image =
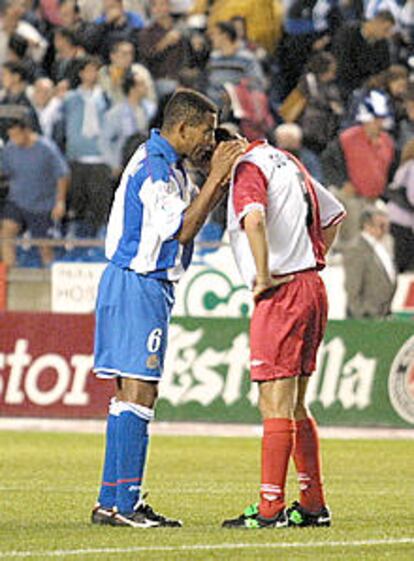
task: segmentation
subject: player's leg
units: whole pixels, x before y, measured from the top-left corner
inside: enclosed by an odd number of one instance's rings
[[[266,518],[273,518],[285,508],[285,487],[289,461],[294,445],[294,410],[297,388],[297,378],[293,377],[259,383],[259,407],[263,422],[261,482],[260,502],[259,509],[260,515]]]
[[[247,508],[242,515],[237,518],[224,521],[223,527],[236,528],[286,527],[288,523],[285,508],[285,487],[290,457],[294,446],[294,410],[297,388],[297,377],[289,377],[259,383],[259,407],[263,421],[260,502]]]
[[[297,281],[292,282],[279,288],[274,294],[262,300],[256,305],[251,322],[250,331],[251,359],[251,379],[259,383],[259,406],[263,421],[262,458],[260,503],[248,509],[239,518],[223,522],[224,527],[260,527],[269,526],[282,527],[288,525],[285,510],[284,492],[289,460],[294,444],[294,408],[296,401],[297,377],[300,372],[301,358],[301,345],[297,343],[299,329],[295,311],[301,313],[300,306],[294,307],[300,287]]]
[[[105,450],[102,479],[97,503],[92,512],[91,522],[97,524],[110,524],[114,510],[116,499],[117,477],[117,423],[119,415],[120,383],[120,377],[115,380],[117,385],[116,392],[116,396],[111,399],[109,404],[106,427]]]
[[[14,266],[16,261],[16,249],[14,241],[21,229],[21,225],[13,219],[9,218],[5,218],[1,221],[0,232],[1,247],[2,261],[9,267]]]
[[[148,426],[154,415],[154,408],[158,392],[158,383],[134,379],[122,378],[119,404],[119,417],[117,421],[117,479],[115,513],[113,519],[113,525],[141,528],[158,527],[179,527],[183,524],[178,520],[171,519],[157,513],[144,501],[141,495],[141,488],[146,464],[148,443]]]
[[[145,468],[148,442],[148,426],[153,417],[159,382],[161,377],[166,349],[169,317],[173,299],[172,288],[166,283],[141,277],[132,272],[109,265],[101,279],[97,302],[95,338],[95,371],[101,378],[116,375],[120,380],[120,387],[117,392],[115,429],[116,480],[115,513],[111,520],[112,525],[139,527],[168,526],[181,526],[180,522],[157,514],[141,500],[141,486]],[[114,457],[108,454],[111,463]]]
[[[147,455],[148,439],[148,426],[153,417],[158,385],[154,382],[147,382],[136,379],[122,378],[118,404],[119,416],[117,422],[117,477],[116,500],[116,511],[125,516],[131,516],[141,497],[141,488]]]
[[[295,409],[296,435],[296,444],[294,454],[294,461],[296,466],[300,488],[300,504],[309,511],[318,511],[325,505],[325,501],[322,478],[322,468],[318,430],[316,422],[305,403],[306,391],[309,379],[307,376],[302,376],[299,380],[297,403]]]
[[[296,442],[293,456],[298,476],[300,491],[299,501],[294,503],[288,510],[290,524],[297,526],[329,526],[331,522],[330,512],[326,505],[323,486],[322,467],[320,451],[320,445],[317,425],[315,420],[311,415],[305,403],[309,376],[304,376],[299,379],[297,403],[295,409],[296,435]]]
[[[50,238],[50,233],[53,226],[53,222],[50,213],[37,213],[25,212],[25,216],[27,224],[27,228],[34,238]],[[39,247],[39,252],[43,266],[49,266],[53,260],[54,255],[54,251],[51,246],[43,245]]]
[[[296,443],[294,453],[294,460],[298,475],[300,490],[300,501],[294,503],[288,511],[290,524],[298,526],[329,526],[331,519],[329,510],[326,506],[323,485],[319,438],[316,421],[312,417],[306,405],[306,395],[309,378],[309,374],[315,370],[317,350],[321,342],[326,327],[327,309],[326,291],[322,281],[318,275],[309,275],[308,301],[314,302],[310,309],[307,321],[307,327],[304,339],[302,370],[304,374],[299,378],[297,399],[295,407],[296,437]]]

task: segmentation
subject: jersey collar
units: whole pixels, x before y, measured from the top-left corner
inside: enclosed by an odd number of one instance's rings
[[[251,151],[255,148],[259,146],[266,145],[268,141],[260,139],[254,141],[249,144],[245,152],[244,152],[245,154],[250,152]]]
[[[178,162],[180,158],[178,154],[171,144],[169,143],[167,139],[163,137],[158,129],[152,129],[149,140],[147,142],[147,150],[148,154],[153,156],[160,155],[164,157],[170,165]]]

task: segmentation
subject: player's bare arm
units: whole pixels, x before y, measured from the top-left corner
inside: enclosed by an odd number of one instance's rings
[[[204,223],[209,213],[214,207],[228,188],[228,179],[233,166],[237,159],[243,152],[246,144],[242,141],[233,141],[220,144],[215,151],[212,158],[210,172],[197,197],[186,210],[184,216],[183,224],[177,236],[179,242],[185,244],[192,240],[196,235]]]
[[[258,210],[248,213],[244,220],[244,227],[256,266],[256,275],[255,284],[253,290],[253,297],[255,301],[266,291],[273,288],[290,281],[293,279],[293,275],[287,275],[282,277],[274,278],[271,275],[268,264],[268,244],[266,227],[264,213]]]
[[[325,247],[325,253],[327,253],[335,240],[339,229],[339,225],[338,224],[334,224],[322,230],[322,235]]]

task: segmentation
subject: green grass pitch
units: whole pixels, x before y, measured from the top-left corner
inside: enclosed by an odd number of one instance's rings
[[[43,561],[50,559],[82,561],[277,561],[381,561],[414,561],[414,441],[346,440],[323,440],[323,454],[328,501],[334,513],[334,524],[330,529],[234,530],[220,529],[222,518],[239,514],[246,505],[256,500],[259,478],[260,438],[176,437],[152,437],[145,488],[149,491],[148,501],[161,513],[182,518],[185,525],[182,529],[164,529],[142,530],[91,526],[89,522],[90,511],[95,499],[103,452],[103,437],[99,435],[18,432],[0,432],[0,561],[24,559]],[[288,501],[296,498],[296,481],[291,468],[288,485]]]

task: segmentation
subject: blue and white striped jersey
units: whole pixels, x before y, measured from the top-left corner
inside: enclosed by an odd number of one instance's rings
[[[130,269],[144,275],[163,280],[177,281],[190,263],[193,250],[193,242],[182,246],[175,237],[182,224],[184,212],[198,192],[197,187],[193,184],[179,161],[179,156],[167,140],[156,130],[152,130],[150,139],[139,147],[129,162],[122,176],[120,184],[116,192],[108,224],[105,248],[106,257],[114,264],[121,268]]]

